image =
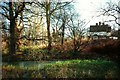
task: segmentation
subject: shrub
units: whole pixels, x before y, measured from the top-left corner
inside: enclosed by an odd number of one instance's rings
[[[94,54],[98,56],[99,54],[99,57],[103,57],[114,60],[119,60],[120,56],[120,52],[119,54],[120,50],[120,41],[118,40],[100,40],[96,41],[93,41],[91,45],[87,46],[84,50],[85,53],[96,53]]]
[[[24,61],[25,60],[30,60],[35,61],[33,60],[38,61],[43,60],[47,58],[48,58],[47,51],[46,49],[42,49],[38,47],[27,47],[23,48]]]
[[[65,59],[73,59],[79,57],[80,51],[79,49],[75,51],[74,50],[73,43],[71,40],[70,42],[66,42],[62,45],[58,44],[59,45],[54,45],[51,51],[52,54],[53,52],[54,57],[52,58]]]

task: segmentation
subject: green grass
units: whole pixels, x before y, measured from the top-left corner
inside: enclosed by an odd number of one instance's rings
[[[22,78],[26,77],[31,78],[41,78],[45,77],[50,78],[119,78],[119,69],[114,62],[102,60],[67,60],[65,61],[60,61],[50,62],[44,63],[43,67],[38,69],[37,65],[33,65],[33,67],[30,67],[26,68],[13,65],[9,65],[9,64],[4,66],[3,64],[3,78]]]

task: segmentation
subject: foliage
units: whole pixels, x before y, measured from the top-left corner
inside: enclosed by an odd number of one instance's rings
[[[100,57],[104,57],[105,60],[105,58],[108,59],[106,58],[113,60],[119,60],[120,55],[119,51],[120,53],[120,41],[118,40],[99,40],[91,42],[95,44],[92,44],[92,46],[88,46],[86,47],[84,52],[91,53],[92,53]]]
[[[64,42],[65,43],[61,46],[60,44],[54,45],[53,46],[50,52],[50,54],[48,54],[48,52],[47,48],[41,48],[38,46],[26,46],[20,47],[20,51],[22,51],[21,54],[16,54],[15,56],[18,61],[22,60],[27,61],[25,60],[29,61],[27,60],[33,61],[50,60],[58,60],[75,59],[99,59],[110,60],[119,62],[120,56],[119,51],[120,53],[120,41],[118,40],[95,40],[97,41],[92,41],[88,43],[86,42],[81,44],[84,44],[79,47],[82,49],[77,49],[75,53],[73,43],[72,41],[68,41]],[[3,60],[6,59],[8,59],[7,56],[4,56],[5,54],[3,56]],[[3,51],[6,52],[7,52],[7,48],[6,50]],[[17,53],[19,53],[18,51]]]
[[[63,60],[64,59],[69,59],[78,58],[80,54],[80,50],[78,48],[75,53],[74,48],[74,46],[72,45],[74,45],[72,41],[68,41],[70,42],[64,42],[64,44],[63,45],[57,44],[59,45],[54,45],[51,51],[51,53],[55,56],[52,58],[61,59]]]
[[[48,57],[47,52],[47,50],[45,49],[40,49],[40,48],[36,46],[33,46],[29,47],[24,47],[23,50],[24,60],[27,60],[38,61],[46,59]]]
[[[2,49],[2,54],[7,54],[8,52],[8,48],[4,49]]]

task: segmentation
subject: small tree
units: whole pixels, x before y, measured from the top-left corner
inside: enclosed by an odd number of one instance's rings
[[[72,38],[74,47],[74,52],[76,53],[79,49],[81,45],[81,40],[84,33],[84,29],[85,30],[83,26],[85,23],[84,21],[79,21],[81,20],[76,21],[75,18],[76,20],[75,16],[77,15],[72,14],[70,19],[68,23],[68,29],[70,33],[69,37],[70,36]]]

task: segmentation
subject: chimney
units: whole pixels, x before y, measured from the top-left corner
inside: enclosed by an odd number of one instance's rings
[[[98,23],[96,23],[96,26],[98,26]]]
[[[99,22],[99,25],[101,25],[101,22]]]
[[[105,25],[103,21],[102,25]]]

